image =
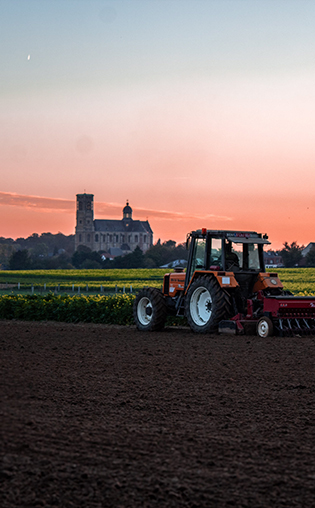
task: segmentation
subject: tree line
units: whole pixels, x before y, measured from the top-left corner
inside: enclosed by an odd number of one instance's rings
[[[177,244],[172,239],[162,243],[160,240],[147,251],[144,254],[138,246],[131,254],[105,260],[101,252],[92,251],[88,247],[80,246],[78,250],[74,253],[74,235],[69,235],[46,233],[39,235],[35,233],[27,238],[19,238],[15,239],[0,237],[0,268],[16,270],[21,269],[40,269],[105,268],[155,268],[164,265],[171,265],[174,260],[187,260],[187,252],[184,244]],[[311,249],[305,257],[302,256],[303,247],[294,242],[290,243],[285,242],[282,250],[277,252],[282,258],[285,267],[307,266],[315,268],[315,248]]]
[[[283,243],[284,247],[279,253],[282,258],[284,266],[289,268],[292,267],[302,266],[311,267],[315,267],[315,246],[312,247],[306,255],[307,256],[303,257],[302,252],[305,247],[304,245],[300,246],[295,241],[290,244],[287,242]]]
[[[178,259],[187,260],[187,252],[184,244],[177,244],[172,239],[162,243],[160,240],[144,254],[138,246],[134,251],[127,255],[115,257],[114,259],[105,259],[101,252],[92,251],[88,247],[80,246],[78,250],[74,252],[74,235],[67,236],[60,233],[55,235],[50,233],[43,233],[41,236],[35,233],[27,238],[19,238],[16,240],[0,237],[0,264],[2,269],[20,270],[39,269],[67,269],[80,268],[84,269],[129,268],[155,268],[165,264],[169,264]]]
[[[16,269],[30,269],[32,268],[45,269],[68,268],[71,263],[71,257],[74,251],[74,235],[65,235],[60,232],[56,234],[48,233],[39,234],[35,233],[26,238],[21,237],[16,239],[0,237],[0,269],[14,269],[10,267],[18,265],[22,267]]]

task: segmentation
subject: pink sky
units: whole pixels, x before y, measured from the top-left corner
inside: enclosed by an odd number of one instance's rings
[[[315,4],[311,2],[262,0],[255,2],[212,0],[163,1],[135,0],[106,1],[82,2],[57,0],[49,2],[3,0],[2,35],[6,49],[1,54],[0,137],[0,236],[16,237],[45,232],[73,233],[75,225],[75,195],[85,191],[95,195],[95,218],[121,218],[123,205],[129,199],[135,219],[149,219],[155,239],[183,241],[190,230],[198,228],[252,230],[269,234],[273,248],[280,248],[285,241],[306,244],[315,240],[314,222],[315,214],[315,159],[314,142],[315,86],[314,56],[315,46]]]
[[[134,211],[134,219],[148,219],[154,232],[154,239],[183,241],[190,230],[199,228],[252,230],[269,234],[273,248],[280,248],[285,241],[306,244],[315,240],[313,229],[315,202],[313,189],[315,156],[313,146],[313,119],[315,111],[315,89],[307,79],[290,77],[285,80],[273,77],[271,90],[255,78],[234,80],[233,85],[205,82],[160,84],[144,90],[134,89],[127,99],[123,91],[113,91],[110,99],[103,93],[96,97],[79,94],[75,99],[66,93],[54,107],[36,111],[32,129],[28,128],[29,116],[23,103],[11,104],[1,154],[7,170],[3,177],[0,204],[0,235],[14,237],[50,231],[72,234],[75,226],[75,195],[85,191],[95,195],[95,218],[120,217],[127,198]],[[314,99],[307,104],[306,97]],[[299,92],[303,86],[304,94]]]

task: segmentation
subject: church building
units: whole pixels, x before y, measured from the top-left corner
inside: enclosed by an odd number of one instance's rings
[[[94,194],[77,194],[76,228],[75,229],[75,251],[81,245],[88,247],[93,251],[109,253],[116,255],[129,254],[138,247],[145,253],[153,244],[153,233],[148,221],[133,220],[132,215],[132,209],[129,205],[128,200],[123,210],[123,216],[121,220],[101,219],[94,219]]]

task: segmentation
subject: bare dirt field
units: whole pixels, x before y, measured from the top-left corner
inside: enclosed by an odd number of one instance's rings
[[[0,504],[3,508],[12,507],[178,507],[315,507],[315,337],[272,338],[196,335],[185,329],[170,328],[158,333],[139,333],[135,328],[86,325],[0,321],[1,369],[1,409],[0,416],[1,438]]]

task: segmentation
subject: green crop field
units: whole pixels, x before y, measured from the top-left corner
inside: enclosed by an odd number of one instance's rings
[[[16,271],[0,271],[0,278],[1,292],[8,291],[17,292],[17,284],[20,283],[20,290],[29,291],[33,285],[35,292],[42,289],[46,283],[46,291],[54,291],[57,286],[59,291],[71,291],[74,285],[75,290],[79,288],[85,291],[88,284],[88,291],[95,292],[100,292],[101,285],[104,292],[114,292],[116,287],[118,292],[122,292],[124,287],[126,292],[130,292],[131,285],[133,293],[145,286],[161,287],[163,280],[163,275],[169,271],[169,269],[109,269],[103,270],[38,270]],[[278,269],[276,270],[285,288],[298,295],[315,295],[315,268],[294,268],[292,269]]]
[[[42,288],[46,285],[46,290],[53,290],[60,285],[60,291],[71,291],[74,284],[76,291],[79,287],[85,291],[87,284],[89,291],[100,291],[101,285],[104,291],[115,291],[116,285],[121,292],[123,286],[129,293],[131,285],[132,291],[136,291],[145,286],[162,287],[164,273],[170,270],[164,269],[125,269],[87,270],[35,270],[13,271],[0,271],[0,283],[3,290],[7,290],[6,285],[10,286],[20,284],[20,289],[29,290],[33,285],[35,290]],[[9,289],[16,292],[16,286]]]
[[[145,286],[161,287],[164,273],[170,270],[159,269],[123,269],[119,270],[60,270],[38,271],[0,271],[0,319],[48,320],[68,322],[76,322],[80,321],[129,325],[133,323],[132,308],[135,294],[120,294],[110,295],[110,293],[129,293],[131,285],[133,293]],[[281,281],[286,289],[297,295],[315,295],[315,268],[310,268],[301,269],[281,269],[277,270]],[[167,325],[181,325],[185,322],[180,318],[168,316]],[[78,287],[85,291],[88,284],[89,295],[74,294]],[[92,295],[93,291],[99,292],[102,285],[105,295]],[[46,283],[46,292],[42,290]],[[16,287],[20,282],[20,290]]]
[[[315,268],[284,268],[278,269],[276,271],[285,289],[290,291],[294,294],[303,296],[310,295],[315,295]],[[270,268],[268,271],[271,272]]]

